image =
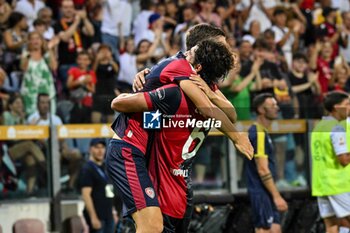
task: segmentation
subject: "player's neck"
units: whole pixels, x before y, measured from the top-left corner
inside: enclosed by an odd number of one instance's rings
[[[272,121],[263,116],[258,116],[257,119],[257,123],[261,125],[265,128],[269,128],[270,124],[271,126]]]

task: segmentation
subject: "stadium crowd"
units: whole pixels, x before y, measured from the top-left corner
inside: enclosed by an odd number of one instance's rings
[[[279,119],[319,119],[323,115],[322,102],[328,92],[334,90],[350,91],[350,3],[346,0],[144,0],[17,0],[0,0],[0,99],[0,125],[58,125],[72,123],[111,123],[116,115],[110,107],[111,100],[122,93],[131,92],[134,78],[137,73],[156,64],[160,60],[174,55],[179,51],[185,51],[185,35],[188,28],[199,23],[208,23],[224,29],[232,50],[239,54],[239,66],[226,77],[219,87],[236,108],[238,120],[253,120],[257,116],[251,109],[251,100],[261,92],[274,94],[280,109]],[[47,173],[47,141],[0,141],[0,157],[9,154],[11,158],[23,170],[22,183],[12,184],[11,171],[0,159],[0,191],[4,193],[22,187],[29,196],[46,186],[45,176],[39,174]],[[307,184],[302,169],[305,154],[305,140],[299,135],[286,134],[273,137],[277,154],[284,154],[278,158],[278,187],[288,187],[292,184],[302,186]],[[90,144],[83,140],[60,141],[61,158],[68,164],[69,181],[66,190],[73,191],[76,187],[77,174]],[[285,178],[286,157],[292,152],[295,174]],[[49,121],[50,113],[55,117]]]

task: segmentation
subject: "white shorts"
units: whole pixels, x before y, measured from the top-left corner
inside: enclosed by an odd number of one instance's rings
[[[340,194],[331,196],[317,197],[318,205],[321,217],[324,218],[335,216],[338,218],[343,218],[347,216],[350,216],[350,193],[342,193],[344,194]]]

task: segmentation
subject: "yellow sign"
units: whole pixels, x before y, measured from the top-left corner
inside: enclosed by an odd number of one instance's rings
[[[306,125],[306,121],[304,120],[277,120],[273,121],[269,129],[268,129],[270,133],[274,134],[293,133],[305,133],[307,128]],[[252,121],[238,121],[235,125],[237,130],[241,132],[247,132],[249,128],[254,122]],[[223,135],[221,132],[214,128],[210,131],[209,136],[216,136]]]
[[[13,140],[32,139],[47,139],[49,136],[49,127],[47,126],[35,126],[22,125],[18,126],[0,126],[0,140]]]
[[[111,137],[113,136],[113,132],[109,124],[68,124],[66,125],[57,126],[58,138],[62,139],[65,138],[90,138],[99,137],[106,138]]]

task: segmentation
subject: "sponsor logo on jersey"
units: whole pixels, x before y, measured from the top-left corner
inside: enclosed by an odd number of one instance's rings
[[[161,114],[158,109],[157,111],[148,112],[144,112],[143,115],[143,128],[146,129],[160,129],[161,127]]]
[[[155,193],[153,188],[151,187],[147,187],[145,190],[146,195],[150,197],[152,200],[155,196]]]
[[[188,177],[188,169],[182,170],[184,169],[170,169],[171,174],[175,176]]]

